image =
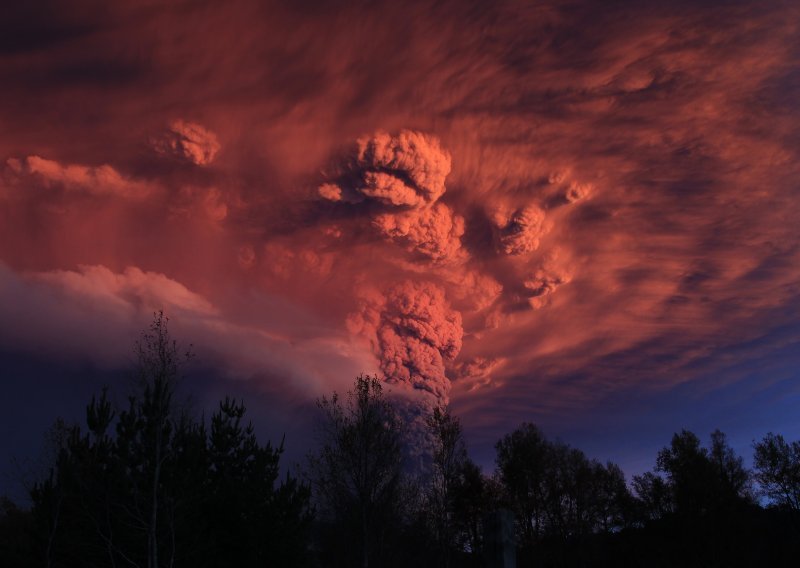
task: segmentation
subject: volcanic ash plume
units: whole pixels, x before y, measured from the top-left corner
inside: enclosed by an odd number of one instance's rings
[[[419,132],[403,130],[396,137],[380,130],[372,136],[359,138],[353,153],[344,163],[336,166],[337,174],[317,188],[319,196],[329,201],[353,204],[372,203],[365,211],[371,216],[372,226],[385,238],[426,260],[442,264],[465,260],[466,255],[460,245],[465,228],[464,218],[456,213],[447,205],[437,201],[446,190],[444,182],[451,169],[451,157],[441,146],[437,138]]]
[[[369,137],[363,137],[358,140],[356,154],[352,162],[346,165],[344,174],[334,182],[323,184],[318,191],[321,197],[329,200],[355,203],[368,200],[392,207],[418,208],[434,202],[445,192],[444,182],[451,169],[451,156],[441,148],[437,138],[413,131],[403,130],[396,136],[380,131]]]
[[[358,160],[360,165],[366,169],[373,169],[379,172],[386,172],[401,181],[406,176],[421,197],[425,202],[431,203],[437,200],[445,191],[444,181],[451,169],[451,156],[440,148],[438,139],[416,132],[404,130],[395,137],[380,131],[370,138],[361,138],[358,142]]]
[[[493,386],[492,373],[506,361],[502,358],[496,358],[476,357],[471,360],[459,363],[453,365],[452,369],[458,380],[458,384],[467,386],[467,390],[471,391],[486,387]]]
[[[537,206],[532,205],[512,211],[504,209],[496,210],[491,219],[495,229],[495,237],[498,250],[507,255],[518,255],[534,251],[538,248],[540,239],[545,232],[544,228],[545,212]]]
[[[565,198],[568,202],[573,203],[587,198],[591,193],[593,188],[592,184],[584,184],[576,182],[572,182],[565,192]]]
[[[221,148],[216,135],[211,131],[196,123],[177,120],[171,123],[167,132],[152,141],[152,146],[157,153],[200,166],[205,166],[211,164]]]
[[[455,306],[460,310],[470,312],[484,310],[493,304],[503,292],[503,286],[489,274],[473,269],[466,269],[459,266],[454,270],[443,273],[442,277],[451,285],[450,296]]]
[[[543,307],[550,301],[550,297],[560,285],[570,282],[572,276],[568,273],[563,271],[557,271],[543,268],[538,270],[523,282],[530,306],[535,309]]]
[[[395,214],[386,213],[376,216],[373,220],[373,225],[380,233],[403,246],[408,250],[436,262],[441,262],[457,259],[461,251],[461,238],[464,233],[464,219],[459,215],[454,214],[448,206],[442,203],[436,203],[431,207],[406,211]]]
[[[432,283],[407,281],[389,288],[384,294],[373,291],[364,297],[360,312],[351,315],[348,319],[348,327],[354,332],[369,338],[380,362],[380,369],[389,383],[403,384],[430,393],[440,402],[447,403],[450,383],[445,374],[445,361],[454,359],[461,348],[463,332],[460,313],[451,309],[445,298],[444,289]]]

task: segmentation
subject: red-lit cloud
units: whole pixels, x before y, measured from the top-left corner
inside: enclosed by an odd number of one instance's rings
[[[18,185],[29,186],[41,185],[46,188],[54,188],[69,191],[84,192],[100,196],[105,195],[115,195],[128,198],[144,198],[150,191],[148,184],[125,177],[108,164],[95,167],[71,164],[63,165],[55,161],[36,156],[30,156],[22,160],[11,157],[6,160],[6,176]]]
[[[439,139],[419,132],[403,130],[395,136],[383,131],[358,139],[354,155],[341,165],[341,178],[335,183],[325,183],[320,188],[320,195],[326,199],[355,203],[367,200],[394,207],[418,207],[435,202],[445,191],[445,180],[451,169],[451,156],[441,148]]]
[[[393,214],[385,212],[374,217],[372,223],[377,230],[391,240],[395,241],[408,250],[433,261],[444,262],[457,260],[461,252],[461,238],[464,233],[464,218],[455,214],[444,203],[437,203],[433,206]]]
[[[199,124],[180,120],[175,120],[170,123],[167,131],[152,140],[153,149],[159,154],[201,166],[206,166],[213,162],[221,148],[216,135]]]
[[[402,384],[433,394],[441,403],[448,400],[450,384],[445,375],[445,362],[454,360],[461,348],[463,332],[460,313],[450,308],[442,288],[425,281],[407,281],[388,288],[385,293],[373,290],[366,291],[358,311],[348,317],[348,327],[350,331],[368,338],[379,358],[381,371],[389,383]]]
[[[527,206],[514,211],[510,211],[504,208],[499,208],[490,215],[495,231],[495,237],[498,250],[504,254],[511,255],[518,255],[528,253],[537,249],[544,232],[545,216],[544,211],[535,206]]]
[[[170,309],[187,340],[213,346],[216,363],[235,377],[272,382],[283,372],[311,398],[348,382],[357,371],[383,373],[396,387],[451,401],[472,421],[518,422],[533,408],[542,413],[590,406],[617,389],[666,389],[736,356],[733,348],[794,326],[800,277],[798,120],[795,35],[800,9],[790,5],[728,6],[688,2],[664,8],[637,3],[522,6],[519,2],[445,2],[434,5],[321,3],[314,14],[281,3],[242,1],[213,6],[141,7],[137,2],[115,2],[98,9],[9,14],[0,43],[0,259],[3,263],[3,342],[32,351],[75,326],[90,331],[102,318],[130,330],[144,327],[152,308]],[[125,364],[118,345],[87,332],[70,334],[69,349]],[[13,333],[20,304],[46,333]]]

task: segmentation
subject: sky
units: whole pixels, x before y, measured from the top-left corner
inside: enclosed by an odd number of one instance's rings
[[[424,410],[445,403],[461,418],[471,455],[491,473],[496,440],[526,421],[598,458],[618,462],[629,475],[649,469],[673,433],[687,427],[705,439],[717,427],[726,432],[734,448],[749,458],[752,441],[771,431],[800,439],[800,98],[800,6],[796,2],[614,1],[262,2],[39,0],[6,7],[0,25],[0,413],[0,488],[9,494],[41,453],[43,434],[58,415],[79,422],[90,395],[108,384],[120,401],[129,390],[133,343],[159,309],[169,316],[171,334],[196,353],[182,388],[200,413],[227,393],[244,398],[260,436],[275,440],[286,434],[287,460],[298,460],[313,447],[314,400],[347,389],[359,373],[379,374],[392,392]]]

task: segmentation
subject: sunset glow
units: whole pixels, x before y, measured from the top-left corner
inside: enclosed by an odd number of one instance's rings
[[[34,456],[42,433],[58,412],[79,416],[85,399],[101,384],[122,381],[132,342],[160,308],[169,316],[174,335],[196,351],[197,381],[189,389],[200,407],[220,393],[250,393],[254,418],[274,440],[284,431],[300,456],[309,437],[308,409],[320,395],[346,390],[359,373],[378,373],[397,393],[410,393],[427,405],[450,402],[478,462],[489,471],[498,438],[525,420],[584,448],[591,457],[612,458],[632,473],[651,467],[654,451],[682,426],[705,434],[719,426],[739,449],[770,430],[800,437],[797,408],[800,379],[800,109],[799,3],[410,2],[130,2],[39,2],[8,8],[0,22],[0,340],[4,455]]]

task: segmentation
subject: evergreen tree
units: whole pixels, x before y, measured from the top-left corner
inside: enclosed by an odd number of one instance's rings
[[[212,418],[210,429],[177,406],[175,392],[183,356],[168,333],[166,316],[159,312],[136,346],[138,388],[122,411],[115,411],[105,391],[87,406],[85,431],[76,426],[63,429],[56,461],[46,478],[34,486],[31,495],[41,557],[46,566],[132,566],[152,568],[190,566],[300,566],[304,561],[306,536],[309,523],[309,490],[289,475],[279,484],[279,460],[284,447],[260,446],[251,425],[242,423],[245,407],[227,398]]]

